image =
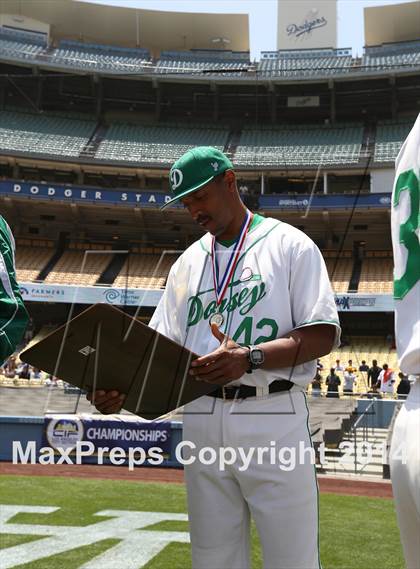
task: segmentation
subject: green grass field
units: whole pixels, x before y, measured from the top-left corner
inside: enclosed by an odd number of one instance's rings
[[[51,506],[60,507],[58,511],[48,514],[18,513],[9,522],[16,524],[36,524],[60,526],[88,526],[105,520],[94,515],[97,511],[111,509],[115,510],[178,513],[186,513],[185,489],[183,485],[66,478],[0,476],[0,505]],[[320,494],[321,559],[324,569],[399,569],[404,567],[393,501],[388,499],[354,497],[330,494]],[[109,536],[94,543],[24,564],[17,555],[15,567],[22,569],[77,569],[116,544],[120,541]],[[191,566],[189,544],[172,542],[144,566],[148,569],[186,569]],[[40,540],[51,539],[34,535],[5,533],[3,528],[0,538],[0,547],[4,549],[31,541],[31,547]],[[146,531],[188,532],[187,522],[170,520],[152,524]],[[253,568],[257,569],[262,566],[257,536],[253,527]],[[59,537],[61,544],[66,538],[65,530]],[[0,568],[4,567],[0,552]],[[113,569],[127,569],[115,565]]]

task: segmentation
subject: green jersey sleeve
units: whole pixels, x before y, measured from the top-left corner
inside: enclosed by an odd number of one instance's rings
[[[23,302],[22,298],[16,278],[14,254],[14,241],[12,233],[7,223],[0,214],[0,365],[5,361],[7,357],[13,353],[22,338],[28,322],[28,314]]]

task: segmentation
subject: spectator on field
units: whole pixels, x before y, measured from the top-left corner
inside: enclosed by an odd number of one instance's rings
[[[372,362],[372,367],[369,369],[368,374],[368,384],[373,388],[377,383],[381,370],[382,369],[378,366],[376,358]]]
[[[321,395],[321,388],[322,384],[321,382],[322,378],[320,374],[317,372],[311,384],[312,388],[312,396],[315,397],[320,397]]]
[[[335,372],[343,372],[344,370],[344,369],[338,358],[336,361],[336,364],[334,368]]]
[[[328,375],[326,380],[327,390],[327,397],[332,398],[339,398],[339,394],[338,390],[341,383],[340,379],[336,372],[336,368],[332,367],[330,370],[330,374]]]
[[[21,364],[17,367],[16,371],[20,379],[25,379],[29,380],[30,378],[30,365],[27,363],[21,362]]]
[[[397,388],[398,399],[406,399],[406,398],[410,391],[411,385],[411,384],[407,376],[401,372],[397,375],[400,379],[400,381]]]
[[[357,382],[356,381],[355,367],[354,369],[352,365],[348,366],[344,372],[344,378],[343,393],[353,395],[354,390],[354,386]]]
[[[382,370],[379,375],[377,385],[381,393],[393,393],[395,380],[393,370],[389,369],[389,365],[385,363]]]
[[[58,386],[56,377],[49,374],[45,380],[45,386],[50,387],[56,387]]]
[[[38,368],[34,367],[32,369],[31,367],[30,378],[31,379],[40,379],[41,377],[41,372]]]
[[[317,370],[320,374],[321,373],[324,367],[319,358],[317,361]]]
[[[362,360],[361,365],[359,367],[359,371],[362,372],[368,372],[369,370],[369,366],[367,365],[365,360]]]
[[[4,376],[8,378],[15,378],[17,368],[16,357],[15,355],[9,357],[3,367],[4,371]]]

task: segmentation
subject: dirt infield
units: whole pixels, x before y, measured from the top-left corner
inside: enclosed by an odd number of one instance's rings
[[[126,467],[89,465],[60,465],[22,464],[16,465],[9,462],[1,462],[0,467],[0,475],[35,476],[57,476],[100,479],[108,479],[132,481],[178,483],[184,483],[183,470],[174,468],[161,468],[139,467],[131,471]],[[339,478],[324,476],[318,476],[320,492],[360,496],[388,498],[393,498],[391,482],[387,481],[376,482],[361,479]]]

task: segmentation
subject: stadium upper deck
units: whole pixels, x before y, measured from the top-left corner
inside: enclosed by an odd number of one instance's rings
[[[220,50],[162,51],[159,58],[152,58],[148,50],[63,40],[56,46],[47,43],[46,39],[29,32],[12,30],[0,26],[0,60],[9,62],[35,65],[42,68],[62,69],[68,71],[90,71],[104,74],[178,76],[200,76],[233,80],[275,79],[298,80],[366,74],[400,71],[420,70],[420,40],[366,48],[363,58],[352,58],[350,49],[293,50],[272,52],[263,52],[260,61],[251,63],[248,52],[239,52]]]
[[[116,120],[107,125],[83,115],[54,112],[37,114],[28,110],[0,110],[0,155],[31,156],[49,159],[125,165],[132,167],[146,167],[167,168],[180,155],[192,146],[211,145],[226,151],[239,169],[275,169],[331,167],[342,168],[361,167],[368,154],[367,136],[373,151],[373,163],[379,166],[393,162],[412,125],[413,120],[401,119],[397,121],[378,122],[376,128],[365,128],[362,123],[342,123],[335,125],[302,124],[298,126],[285,124],[232,130],[229,126],[201,124],[186,126],[182,124],[133,124]]]

